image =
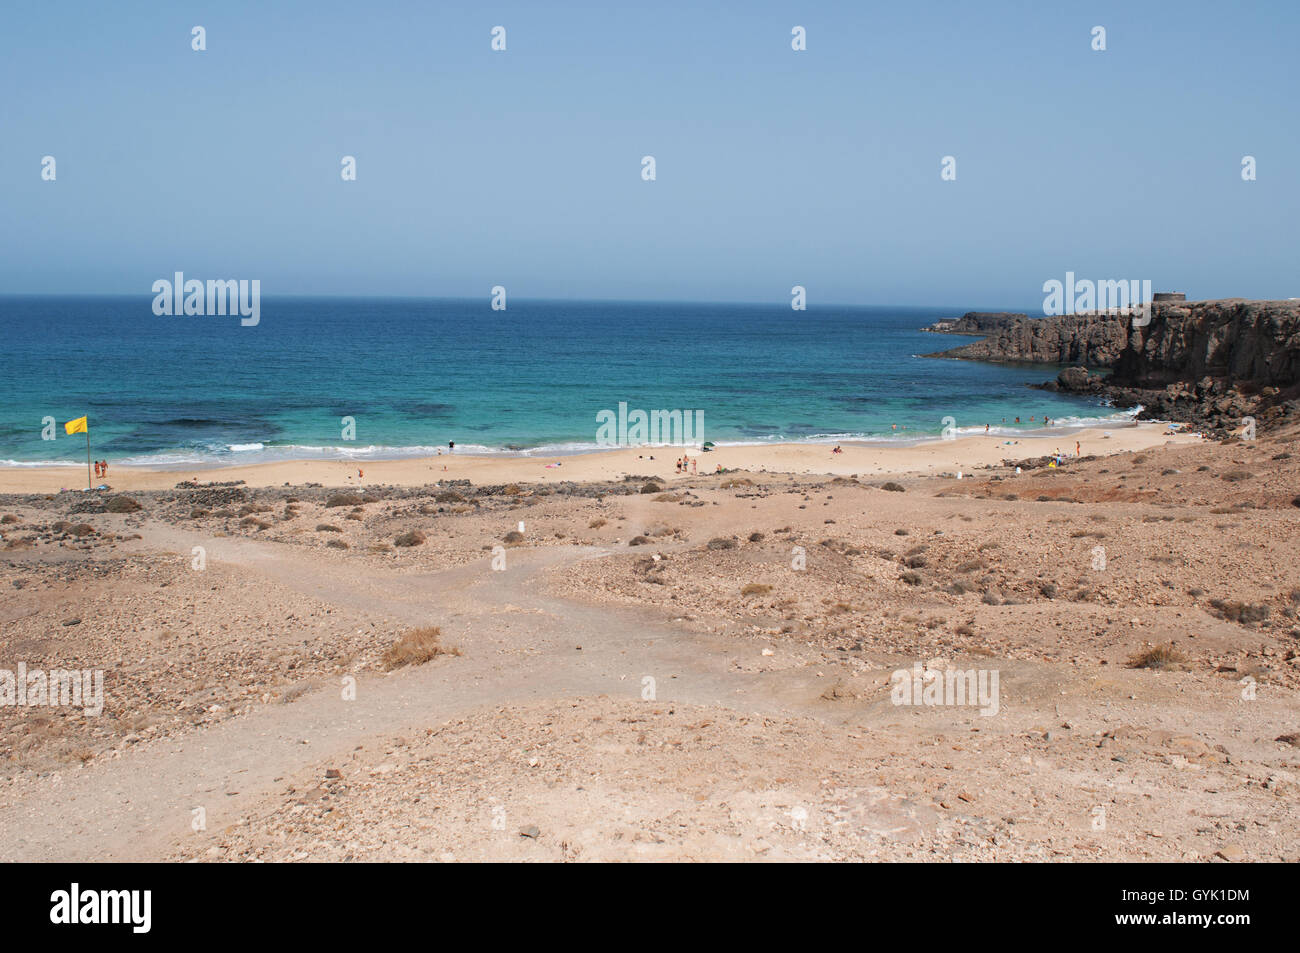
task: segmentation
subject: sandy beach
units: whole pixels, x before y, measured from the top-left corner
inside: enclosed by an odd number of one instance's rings
[[[696,461],[699,475],[707,475],[720,466],[727,470],[776,473],[873,476],[971,471],[1000,464],[1004,460],[1052,454],[1057,451],[1072,457],[1077,440],[1083,456],[1133,451],[1198,441],[1197,437],[1186,433],[1170,436],[1164,423],[1144,422],[1103,429],[1085,429],[1021,438],[969,436],[905,446],[845,442],[839,455],[827,444],[776,444],[769,446],[723,446],[707,453],[676,447],[621,449],[575,455],[540,457],[467,456],[451,453],[435,457],[366,461],[296,461],[200,468],[137,468],[111,465],[108,483],[116,491],[167,489],[180,482],[244,481],[248,486],[263,487],[316,483],[326,486],[419,486],[452,480],[469,480],[476,484],[617,480],[632,474],[679,480],[673,462],[685,452]],[[65,489],[85,489],[85,467],[0,467],[0,493],[55,493]]]

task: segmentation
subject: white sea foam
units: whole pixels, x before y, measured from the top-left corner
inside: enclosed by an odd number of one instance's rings
[[[363,445],[269,445],[261,441],[236,444],[212,443],[204,446],[128,456],[112,460],[113,464],[158,469],[185,467],[202,468],[303,460],[373,461],[445,456],[508,457],[535,458],[573,455],[618,449],[601,446],[594,441],[572,441],[529,447],[497,446],[458,443],[453,451],[442,445],[391,446],[376,444]],[[749,439],[718,439],[713,442],[718,447],[768,446],[775,444],[826,444],[848,443],[911,446],[943,439],[937,432],[901,431],[885,433],[849,432],[812,434],[796,437],[781,434]],[[1143,407],[1139,406],[1104,415],[1054,418],[1051,428],[1034,424],[991,426],[987,435],[1017,440],[1060,436],[1085,428],[1130,426]],[[84,460],[23,461],[8,459],[0,460],[0,467],[62,467],[84,465]],[[636,448],[651,454],[662,450],[699,452],[699,446],[690,447],[668,444]],[[955,428],[956,436],[980,436],[986,433],[982,425]]]

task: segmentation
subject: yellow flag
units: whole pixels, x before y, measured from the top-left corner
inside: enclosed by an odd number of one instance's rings
[[[71,434],[88,432],[87,417],[84,416],[75,420],[67,422],[65,425],[66,434]]]

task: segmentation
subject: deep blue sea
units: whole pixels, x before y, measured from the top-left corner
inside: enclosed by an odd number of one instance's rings
[[[722,444],[792,441],[911,440],[939,437],[949,415],[960,432],[1036,433],[1045,414],[1068,425],[1127,418],[1125,410],[1026,388],[1055,374],[1054,368],[995,365],[918,357],[971,339],[921,333],[919,327],[959,312],[951,308],[818,307],[802,313],[780,306],[668,303],[509,301],[508,311],[495,311],[483,300],[262,298],[260,324],[243,328],[238,317],[154,316],[151,295],[110,297],[0,297],[0,464],[85,463],[85,437],[64,435],[62,422],[88,414],[93,455],[121,464],[153,465],[247,463],[278,459],[335,458],[373,459],[429,454],[455,440],[457,452],[555,454],[595,448],[599,411],[670,409],[703,410],[704,438]],[[58,421],[57,440],[41,439],[45,417]],[[355,418],[355,440],[343,439],[343,417]]]

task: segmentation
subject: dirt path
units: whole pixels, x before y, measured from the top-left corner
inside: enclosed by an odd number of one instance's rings
[[[542,572],[606,553],[597,549],[512,551],[509,571],[491,572],[487,563],[432,573],[387,572],[317,561],[306,563],[295,549],[248,539],[202,539],[209,560],[259,574],[333,604],[420,625],[440,624],[465,656],[358,680],[355,700],[343,701],[341,688],[322,688],[286,705],[269,705],[197,733],[143,744],[60,777],[39,779],[15,790],[17,800],[0,806],[0,828],[8,832],[0,852],[3,861],[144,860],[157,858],[190,829],[193,810],[203,808],[209,830],[222,829],[274,789],[275,782],[320,759],[342,757],[370,738],[432,725],[482,706],[581,696],[642,697],[643,677],[654,677],[658,701],[726,706],[750,712],[791,711],[835,715],[819,698],[826,685],[814,668],[798,663],[768,671],[743,671],[734,664],[735,644],[690,633],[638,612],[589,607],[542,596],[538,582]],[[165,527],[151,527],[143,545],[187,552],[196,540]]]

